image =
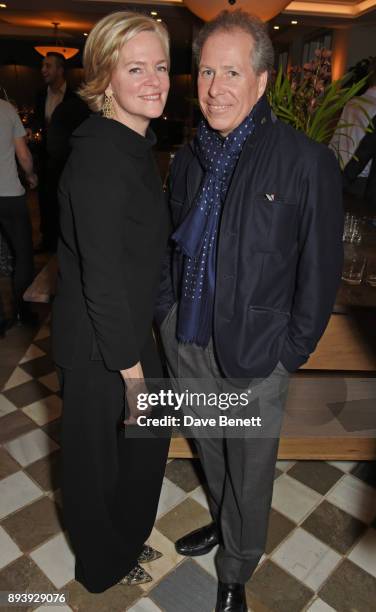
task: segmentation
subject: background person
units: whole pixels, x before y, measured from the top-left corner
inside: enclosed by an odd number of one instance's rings
[[[39,160],[39,187],[40,229],[42,236],[41,250],[56,251],[58,231],[58,207],[57,192],[59,179],[70,151],[70,138],[72,133],[89,114],[88,106],[68,85],[65,77],[66,63],[64,56],[55,52],[49,52],[43,60],[41,72],[47,87],[37,98],[33,129],[42,129],[42,139]]]
[[[19,179],[16,162],[16,157],[24,172],[27,183],[32,188],[37,187],[37,177],[34,172],[32,157],[25,140],[25,130],[15,108],[7,101],[0,99],[0,222],[1,230],[7,240],[14,254],[13,294],[14,302],[14,320],[19,324],[26,323],[35,324],[39,318],[30,310],[30,306],[23,301],[23,293],[31,283],[33,279],[33,256],[31,224],[27,207],[25,191]],[[0,311],[0,334],[2,336],[11,322],[5,320],[2,305]]]
[[[354,98],[345,105],[338,123],[346,125],[334,134],[330,145],[345,168],[353,156],[360,142],[363,138],[370,119],[376,112],[376,59],[371,63],[368,84],[368,88],[364,94]],[[370,172],[371,164],[369,163],[364,165],[358,176],[351,183],[347,183],[345,187],[347,192],[360,198],[364,198],[368,177]]]
[[[280,433],[289,375],[307,360],[324,331],[330,316],[342,270],[342,242],[343,220],[340,171],[333,153],[275,118],[264,93],[273,62],[273,50],[265,25],[258,19],[242,11],[224,12],[204,26],[196,42],[198,65],[198,97],[203,116],[195,140],[177,153],[171,167],[170,188],[174,231],[165,264],[157,310],[169,369],[175,387],[184,389],[189,381],[194,392],[250,391],[248,404],[234,414],[244,418],[261,416],[262,432],[248,435],[243,427],[235,438],[230,428],[223,429],[222,436],[195,436],[198,453],[207,479],[212,523],[176,541],[176,552],[189,557],[207,553],[219,543],[216,560],[219,580],[216,612],[246,612],[247,606],[244,585],[253,573],[264,551]],[[197,416],[208,416],[206,409],[197,408]]]
[[[161,181],[152,150],[156,138],[148,127],[150,120],[162,115],[169,89],[169,41],[164,26],[150,18],[130,12],[118,12],[105,17],[91,30],[84,51],[85,83],[80,92],[95,113],[74,132],[72,150],[60,183],[60,214],[61,236],[58,247],[59,277],[53,308],[52,345],[54,360],[58,366],[63,398],[62,431],[62,491],[64,520],[76,557],[76,578],[91,592],[101,592],[120,581],[126,584],[138,584],[152,579],[138,563],[155,559],[160,554],[144,545],[154,524],[169,445],[169,437],[158,438],[148,429],[149,438],[131,437],[135,429],[128,425],[124,433],[119,428],[126,404],[131,416],[135,390],[147,378],[162,378],[162,369],[152,333],[153,310],[168,233],[168,213]]]
[[[368,132],[364,135],[357,148],[352,159],[349,161],[344,170],[345,186],[348,189],[362,173],[365,167],[369,167],[369,172],[364,192],[364,199],[368,206],[371,212],[375,213],[376,209],[376,133],[375,129],[376,125],[376,114],[368,126]]]

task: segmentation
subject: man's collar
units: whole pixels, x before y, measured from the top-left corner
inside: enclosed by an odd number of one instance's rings
[[[266,94],[264,93],[255,105],[253,114],[255,123],[257,128],[259,125],[263,125],[271,120],[271,110],[267,98]]]

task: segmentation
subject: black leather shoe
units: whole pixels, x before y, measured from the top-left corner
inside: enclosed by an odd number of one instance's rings
[[[219,543],[218,533],[216,525],[214,522],[190,533],[176,541],[175,546],[176,551],[181,555],[194,557],[206,554],[215,546]]]
[[[234,583],[227,583],[219,582],[218,587],[217,603],[216,605],[215,612],[247,612],[247,605],[246,601],[245,588],[244,584]]]

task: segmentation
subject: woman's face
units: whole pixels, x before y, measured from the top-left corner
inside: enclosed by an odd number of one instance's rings
[[[151,119],[159,117],[162,113],[165,105],[169,89],[168,59],[160,38],[155,32],[146,31],[138,34],[124,44],[120,52],[118,62],[112,74],[110,83],[106,91],[108,95],[112,94],[116,119],[137,132],[144,135]]]

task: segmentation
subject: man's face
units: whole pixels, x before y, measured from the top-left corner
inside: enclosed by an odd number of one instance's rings
[[[55,57],[48,57],[48,56],[43,59],[41,71],[43,77],[47,85],[52,85],[61,78],[63,72],[61,67],[58,63]]]
[[[251,35],[239,29],[235,29],[229,32],[220,31],[213,33],[206,41],[202,49],[198,79],[198,93],[201,110],[211,127],[225,137],[237,127],[239,126],[265,91],[267,80],[267,72],[256,75],[251,63],[251,55],[254,43]]]

